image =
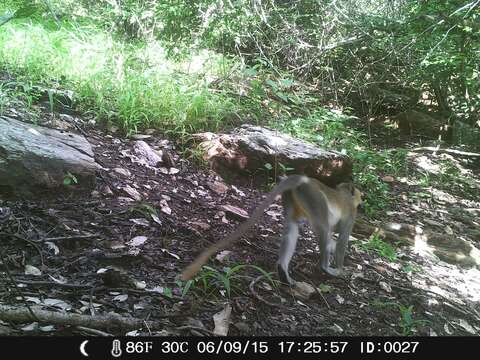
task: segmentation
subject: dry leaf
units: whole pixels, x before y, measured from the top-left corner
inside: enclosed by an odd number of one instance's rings
[[[121,168],[114,168],[113,171],[116,172],[116,173],[129,178],[130,176],[131,178],[131,174],[129,170]]]
[[[126,243],[126,244],[130,246],[137,247],[144,244],[148,239],[148,237],[144,236],[136,236]]]
[[[203,231],[206,231],[210,229],[212,227],[208,224],[203,222],[191,222],[190,225]]]
[[[144,281],[135,281],[134,283],[136,288],[142,290],[144,290],[146,287],[146,282]]]
[[[63,310],[69,310],[71,309],[71,305],[62,300],[58,299],[54,299],[48,298],[41,303],[44,305],[55,307],[59,308]]]
[[[143,218],[139,218],[137,219],[130,219],[130,221],[138,225],[146,227],[149,227],[150,225],[149,221]]]
[[[392,289],[390,285],[385,282],[381,281],[380,280],[379,284],[382,289],[389,293],[392,292]]]
[[[216,259],[221,262],[223,262],[231,255],[232,251],[227,250],[223,250],[225,251],[222,251],[216,255]]]
[[[38,276],[42,275],[42,272],[37,268],[33,266],[29,265],[25,265],[25,275],[29,275]]]
[[[168,204],[166,200],[162,199],[160,202],[161,210],[163,212],[167,214],[167,215],[171,215],[172,211]]]
[[[39,330],[45,332],[50,332],[56,329],[55,328],[53,325],[46,325],[48,326],[43,326],[39,327]]]
[[[213,319],[214,321],[215,327],[213,331],[214,334],[220,336],[227,336],[232,308],[230,304],[227,304],[223,310],[213,315]]]
[[[133,199],[137,201],[141,201],[142,199],[142,197],[139,192],[135,189],[128,185],[125,186],[120,188],[122,190]]]
[[[476,333],[475,329],[466,321],[463,319],[458,319],[458,321],[453,322],[458,325],[464,329],[466,331],[473,335],[477,334]]]
[[[36,304],[41,304],[42,301],[38,298],[36,297],[26,296],[25,299],[27,301],[32,302]]]
[[[221,208],[220,209],[235,216],[236,217],[242,219],[248,219],[249,217],[248,212],[240,208],[230,205],[223,205],[219,207]]]
[[[245,195],[245,193],[237,188],[236,186],[232,185],[232,189],[237,193],[237,195],[244,197]]]
[[[130,136],[132,137],[130,138],[137,140],[142,140],[151,138],[153,136],[146,134],[135,134]]]
[[[37,329],[38,327],[38,323],[36,322],[34,322],[21,328],[21,330],[26,331],[33,331]]]
[[[115,296],[113,299],[114,301],[123,302],[127,300],[128,298],[128,294],[122,294]]]
[[[53,277],[52,275],[48,275],[49,278],[53,281],[60,284],[64,284],[67,283],[67,279],[66,279],[62,276],[61,275],[57,275],[57,277]]]
[[[45,243],[49,249],[53,251],[54,255],[58,255],[60,251],[58,247],[55,243],[48,241],[46,242]]]
[[[153,214],[150,214],[150,215],[154,222],[158,224],[158,225],[162,225],[162,223],[160,219],[159,219],[157,215]]]
[[[177,255],[167,250],[162,248],[161,251],[164,252],[165,252],[171,256],[177,259],[179,259],[181,258]]]

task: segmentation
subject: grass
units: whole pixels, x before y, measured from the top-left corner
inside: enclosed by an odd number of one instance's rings
[[[203,51],[180,63],[167,60],[161,45],[154,41],[150,43],[126,43],[99,29],[93,24],[63,20],[60,28],[52,21],[39,18],[19,21],[14,20],[3,26],[0,35],[0,67],[15,74],[20,82],[42,83],[50,87],[65,87],[74,90],[81,111],[93,113],[98,119],[116,124],[126,132],[134,132],[141,128],[156,127],[177,135],[205,130],[216,131],[228,115],[236,112],[237,105],[230,97],[209,90],[208,83],[223,74],[231,64],[221,56]]]
[[[195,278],[184,283],[180,281],[178,284],[182,290],[182,296],[185,296],[190,290],[199,291],[201,296],[206,297],[216,296],[218,294],[223,297],[230,299],[233,293],[244,294],[245,285],[240,282],[245,276],[241,275],[240,272],[248,268],[261,273],[273,287],[277,286],[272,277],[272,274],[267,272],[258,266],[245,264],[235,264],[233,267],[220,270],[207,266],[203,266],[202,270]]]
[[[395,247],[385,242],[381,239],[377,233],[373,233],[367,242],[360,244],[360,248],[368,252],[373,251],[382,257],[392,262],[397,260],[397,255]]]
[[[91,19],[71,20],[64,18],[59,25],[51,19],[38,17],[19,20],[13,20],[3,26],[0,35],[0,67],[15,74],[19,92],[30,106],[35,102],[34,84],[40,83],[49,88],[68,88],[74,91],[74,101],[81,112],[118,127],[128,134],[146,128],[157,128],[169,135],[182,139],[188,134],[200,131],[216,131],[229,125],[229,119],[238,118],[245,113],[244,121],[261,122],[327,149],[334,149],[345,152],[354,159],[355,180],[365,194],[365,212],[370,216],[385,210],[388,206],[390,197],[388,185],[381,181],[379,174],[394,175],[404,172],[405,154],[402,150],[376,150],[369,147],[366,135],[350,127],[351,117],[319,107],[315,98],[286,74],[277,79],[260,67],[244,68],[220,55],[206,51],[201,51],[182,61],[175,62],[166,58],[164,50],[159,42],[127,42],[106,32]],[[224,91],[211,89],[209,84],[216,79],[224,77],[228,74],[231,78],[223,83]],[[0,111],[6,106],[0,99]],[[245,96],[231,96],[244,91]],[[269,165],[276,169],[279,164]]]

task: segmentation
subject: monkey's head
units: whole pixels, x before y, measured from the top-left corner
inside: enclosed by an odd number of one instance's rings
[[[363,204],[362,195],[361,191],[356,188],[355,187],[352,196],[353,194],[353,204],[355,208],[359,208],[357,207],[363,208]]]

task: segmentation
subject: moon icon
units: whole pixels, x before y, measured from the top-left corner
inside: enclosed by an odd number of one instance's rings
[[[80,346],[80,351],[83,356],[87,357],[90,356],[86,353],[85,348],[85,347],[89,340],[86,340],[82,342]]]

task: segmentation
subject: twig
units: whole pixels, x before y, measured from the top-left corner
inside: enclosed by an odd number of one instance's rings
[[[198,326],[188,325],[183,325],[185,326],[180,326],[175,329],[180,330],[198,330],[196,331],[204,332],[211,336],[216,336],[216,334],[209,330]]]
[[[329,309],[331,308],[328,302],[324,296],[323,295],[321,291],[316,286],[315,288],[317,292],[322,298],[327,306],[328,310]]]
[[[449,154],[456,155],[471,157],[480,157],[480,153],[465,152],[463,151],[452,149],[442,149],[435,147],[418,147],[411,150],[415,152],[420,152],[425,151],[437,153],[445,153]]]
[[[271,301],[266,300],[258,294],[255,290],[255,284],[262,278],[266,276],[262,274],[250,282],[249,288],[251,292],[257,299],[266,304],[273,307],[283,307],[283,305],[270,302]]]
[[[23,241],[26,242],[32,246],[36,249],[40,257],[41,262],[42,266],[44,266],[44,262],[42,250],[40,248],[34,241],[30,240],[27,239],[17,234],[11,234],[2,232],[1,231],[0,236],[4,236],[13,237],[15,238]]]
[[[17,283],[11,274],[7,264],[7,262],[3,252],[4,251],[0,252],[0,257],[4,266],[7,276],[10,280],[12,283],[14,287],[14,292],[18,293],[18,294],[22,299],[30,314],[38,323],[39,321],[35,314],[26,300],[22,292],[18,291]]]
[[[64,240],[78,240],[94,238],[100,236],[97,234],[92,234],[90,235],[80,235],[62,236],[58,237],[46,238],[38,240],[40,242],[48,242],[46,241],[52,242]]]
[[[76,328],[79,330],[84,331],[90,334],[97,336],[101,336],[110,337],[114,336],[113,334],[109,333],[96,329],[86,327],[82,326],[77,326]]]
[[[46,281],[37,281],[19,280],[15,280],[19,283],[35,286],[49,286],[53,287],[53,286],[65,288],[70,289],[88,289],[92,288],[92,285],[89,285],[71,284]]]

